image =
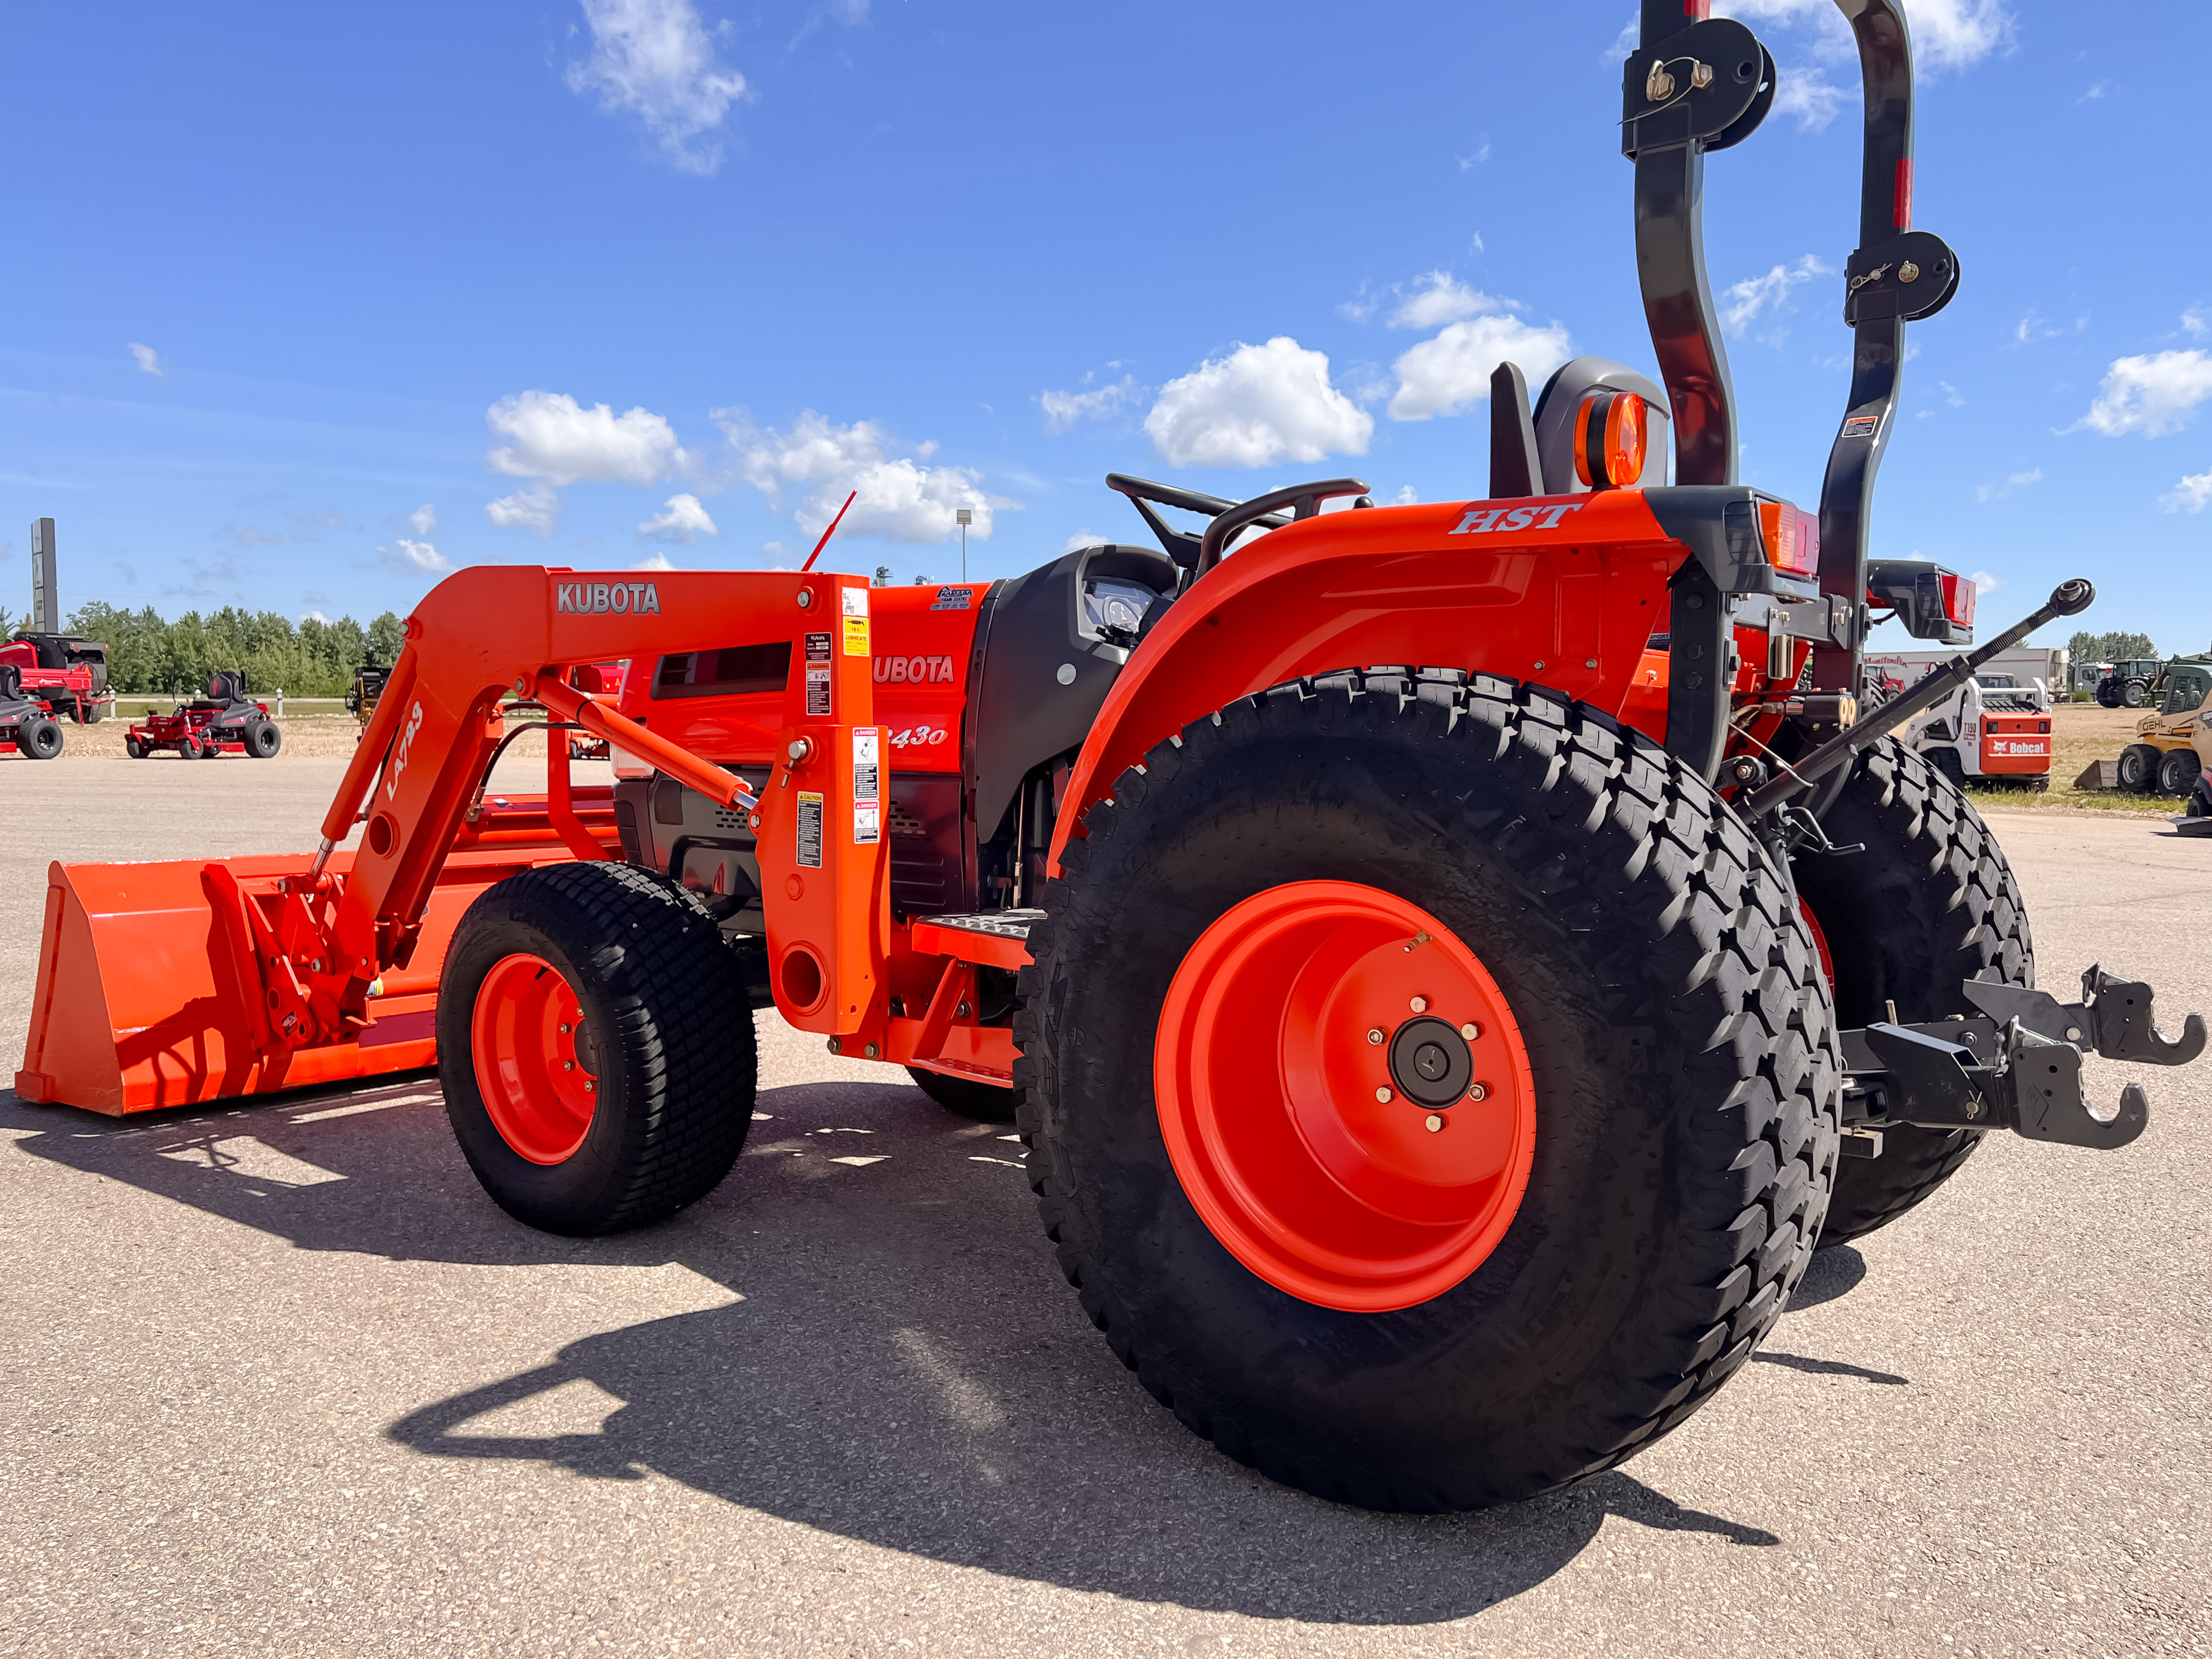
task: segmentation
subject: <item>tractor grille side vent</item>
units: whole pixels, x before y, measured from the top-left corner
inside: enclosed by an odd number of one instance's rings
[[[890,804],[888,817],[888,828],[891,836],[916,838],[927,838],[929,833],[925,824],[895,800]]]
[[[750,833],[750,826],[746,814],[728,808],[718,806],[713,809],[712,816],[713,826],[719,830]]]

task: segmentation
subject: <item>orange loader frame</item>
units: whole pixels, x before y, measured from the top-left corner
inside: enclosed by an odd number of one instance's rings
[[[975,1021],[974,963],[1014,967],[1027,958],[1018,940],[942,919],[892,932],[883,829],[888,756],[873,714],[866,580],[830,573],[581,573],[538,567],[466,568],[439,584],[408,620],[406,641],[327,814],[311,862],[292,856],[52,866],[35,1001],[18,1095],[116,1115],[432,1066],[439,977],[453,927],[474,897],[498,881],[545,863],[620,858],[610,790],[573,787],[563,728],[581,729],[750,818],[757,836],[775,1006],[793,1026],[829,1036],[835,1048],[1002,1083],[1012,1075],[1011,1037]],[[744,758],[773,769],[757,796],[743,781],[601,702],[599,661],[718,647],[734,639],[790,641],[795,663],[775,752]],[[490,771],[508,738],[503,707],[510,699],[542,707],[554,720],[544,797],[486,797]]]

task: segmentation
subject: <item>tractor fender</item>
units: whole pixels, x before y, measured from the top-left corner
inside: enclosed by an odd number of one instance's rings
[[[1081,818],[1151,747],[1232,702],[1306,675],[1379,665],[1449,667],[1531,680],[1617,714],[1637,682],[1649,637],[1665,628],[1667,585],[1686,549],[1666,532],[1638,489],[1583,495],[1350,510],[1321,514],[1269,532],[1227,558],[1182,595],[1139,646],[1114,685],[1083,745],[1056,821],[1048,865],[1053,875]]]

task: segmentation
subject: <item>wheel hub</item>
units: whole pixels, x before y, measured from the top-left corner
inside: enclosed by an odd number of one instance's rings
[[[495,963],[478,987],[471,1018],[471,1054],[476,1079],[489,1118],[508,1146],[525,1160],[544,1166],[563,1163],[583,1145],[596,1111],[598,1054],[574,989],[553,963],[527,952],[511,955]]]
[[[1455,1028],[1432,1015],[1412,1018],[1399,1028],[1389,1048],[1389,1068],[1398,1090],[1414,1102],[1433,1108],[1447,1107],[1461,1102],[1474,1080],[1474,1063],[1471,1048]]]

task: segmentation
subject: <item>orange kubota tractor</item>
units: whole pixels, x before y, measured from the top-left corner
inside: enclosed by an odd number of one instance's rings
[[[1617,1462],[1684,1419],[1744,1362],[1786,1304],[1817,1243],[1862,1235],[1925,1197],[1994,1129],[2087,1148],[2125,1146],[2147,1121],[2138,1085],[2104,1119],[2084,1103],[2083,1053],[2178,1065],[2203,1051],[2204,1022],[2160,1036],[2148,987],[2092,970],[2075,1004],[2036,991],[2030,929],[2002,849],[1953,784],[1887,735],[2033,627],[2087,605],[2086,582],[1863,717],[1860,665],[1873,610],[1963,647],[1970,586],[1936,567],[1867,562],[1868,511],[1911,321],[1948,301],[1960,266],[1939,238],[1911,228],[1911,51],[1895,0],[1841,0],[1866,68],[1867,143],[1860,247],[1848,264],[1854,380],[1815,515],[1737,482],[1729,382],[1701,255],[1704,155],[1745,138],[1772,102],[1774,65],[1751,32],[1689,0],[1647,0],[1623,93],[1640,279],[1665,389],[1593,357],[1562,368],[1532,408],[1518,369],[1498,371],[1486,498],[1375,509],[1356,478],[1304,484],[1239,505],[1117,477],[1162,546],[1084,548],[1014,581],[891,592],[841,574],[464,570],[422,602],[312,857],[54,867],[23,1096],[124,1113],[436,1064],[459,1147],[495,1200],[532,1225],[583,1235],[653,1222],[716,1186],[750,1122],[757,1002],[845,1054],[905,1064],[940,1101],[1019,1122],[1045,1226],[1086,1310],[1152,1392],[1229,1455],[1318,1493],[1389,1509],[1466,1508],[1537,1492]],[[487,797],[509,697],[613,747],[611,791],[571,787],[566,742],[552,743],[544,798]],[[612,707],[595,662],[632,665]]]

